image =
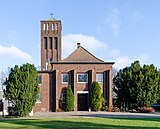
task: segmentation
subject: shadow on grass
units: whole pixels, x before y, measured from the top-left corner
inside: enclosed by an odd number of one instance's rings
[[[89,118],[93,118],[91,117],[96,118],[108,118],[117,119],[132,120],[136,120],[149,121],[153,121],[160,122],[160,116],[151,116],[137,115],[136,116],[132,114],[128,115],[121,115],[123,114],[119,115],[113,114],[115,115],[111,114],[86,114],[88,115],[83,114],[81,115],[71,115],[74,116],[82,117]]]
[[[147,127],[131,126],[133,125],[129,126],[115,125],[107,122],[107,120],[106,119],[106,123],[101,122],[103,123],[102,124],[96,123],[96,119],[97,120],[96,118],[94,123],[94,119],[90,119],[89,123],[87,118],[86,120],[87,122],[81,121],[77,121],[81,119],[77,119],[75,122],[75,119],[67,119],[63,120],[51,119],[16,119],[8,120],[2,119],[4,120],[0,120],[0,128],[2,127],[3,129],[14,128],[14,129],[23,128],[41,129],[45,128],[48,129],[160,129],[160,127]],[[15,126],[16,124],[16,127],[12,127],[14,123]],[[5,124],[5,126],[2,125]],[[103,118],[102,120],[104,120]]]

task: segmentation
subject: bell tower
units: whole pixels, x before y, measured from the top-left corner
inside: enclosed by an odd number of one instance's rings
[[[61,21],[59,20],[54,19],[52,16],[54,14],[50,13],[51,17],[50,18],[46,20],[42,20],[41,23],[41,70],[51,70],[51,63],[54,62],[59,62],[61,59],[61,32],[62,28],[61,25]]]

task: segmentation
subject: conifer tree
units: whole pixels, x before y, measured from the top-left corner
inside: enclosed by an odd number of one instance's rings
[[[94,111],[99,111],[101,106],[102,97],[101,88],[98,82],[94,81],[92,84],[91,97],[91,110]]]
[[[16,64],[14,68],[11,68],[11,71],[8,78],[5,83],[6,85],[6,90],[4,90],[4,94],[5,98],[12,102],[14,111],[14,114],[12,115],[20,116],[24,116],[28,115],[31,111],[37,99],[39,90],[38,83],[38,75],[36,69],[33,65],[29,64],[23,64],[25,65],[18,67]]]
[[[139,61],[135,61],[135,62],[131,64],[131,66],[120,70],[114,78],[113,81],[115,86],[113,89],[116,93],[118,98],[125,106],[124,108],[128,107],[129,108],[134,108],[146,106],[148,107],[152,104],[156,102],[160,95],[160,73],[157,69],[153,64],[149,65],[143,65],[143,67],[140,66],[140,62]]]
[[[74,96],[70,85],[68,85],[68,87],[66,91],[66,98],[65,107],[65,111],[73,111],[74,109]]]

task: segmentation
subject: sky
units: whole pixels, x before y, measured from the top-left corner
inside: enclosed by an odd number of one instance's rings
[[[0,71],[2,71],[17,64],[20,65],[27,63],[34,64],[36,67],[40,65],[40,20],[46,20],[51,16],[49,15],[52,11],[54,18],[62,21],[62,58],[67,57],[70,53],[76,49],[76,43],[80,42],[83,47],[99,58],[105,61],[111,61],[115,62],[113,67],[117,69],[121,69],[128,66],[136,60],[140,61],[141,65],[146,64],[154,64],[158,68],[160,68],[160,59],[159,55],[160,43],[160,0],[22,0],[1,0],[0,7]]]

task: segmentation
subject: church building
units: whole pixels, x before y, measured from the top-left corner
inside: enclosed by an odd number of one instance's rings
[[[109,107],[112,107],[112,66],[115,62],[105,62],[102,60],[97,58],[84,48],[81,45],[81,43],[77,43],[77,47],[66,59],[61,59],[62,47],[62,34],[61,36],[62,28],[61,21],[55,19],[51,17],[51,18],[41,21],[41,71],[38,71],[39,81],[39,86],[40,90],[39,92],[38,99],[33,109],[34,112],[46,112],[44,111],[54,112],[59,111],[63,106],[65,98],[65,90],[68,85],[72,85],[71,86],[74,96],[74,111],[89,111],[91,107],[90,97],[92,85],[92,81],[96,81],[100,84],[102,92],[102,96],[106,99]]]

